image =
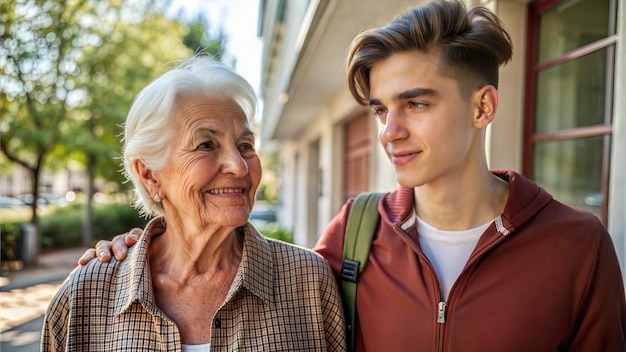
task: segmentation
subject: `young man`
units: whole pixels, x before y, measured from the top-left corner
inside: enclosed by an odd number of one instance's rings
[[[351,93],[359,103],[370,106],[379,123],[379,140],[393,165],[401,188],[382,199],[378,206],[381,218],[365,270],[359,278],[357,300],[357,351],[625,351],[626,311],[622,275],[610,237],[597,218],[590,214],[561,204],[531,181],[512,171],[489,171],[485,155],[484,130],[494,119],[498,103],[498,68],[512,57],[511,41],[498,18],[485,8],[477,7],[467,11],[460,1],[436,1],[402,14],[385,26],[362,33],[354,40],[348,58],[348,82]],[[327,259],[338,276],[342,263],[343,237],[350,201],[332,222],[314,249]]]
[[[403,13],[387,25],[361,33],[352,43],[347,66],[349,88],[359,103],[370,106],[380,125],[379,139],[395,170],[400,189],[382,198],[378,206],[381,217],[365,270],[359,278],[357,301],[357,351],[626,351],[626,306],[621,272],[611,240],[605,228],[593,215],[561,204],[531,181],[512,171],[489,171],[485,155],[484,130],[494,119],[498,103],[498,68],[512,58],[511,42],[499,19],[485,8],[477,7],[467,10],[461,1],[436,1]],[[322,236],[315,249],[327,259],[339,279],[346,222],[353,200],[347,203]],[[109,248],[100,245],[97,252],[109,256]],[[124,250],[123,241],[118,237],[116,251]]]

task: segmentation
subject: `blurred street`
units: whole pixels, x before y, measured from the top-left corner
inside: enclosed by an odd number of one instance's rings
[[[57,291],[61,283],[76,266],[76,262],[86,248],[79,248],[60,250],[40,255],[38,265],[16,271],[2,272],[0,279],[0,352],[31,352],[39,351],[39,345],[41,329],[45,312],[51,298]]]

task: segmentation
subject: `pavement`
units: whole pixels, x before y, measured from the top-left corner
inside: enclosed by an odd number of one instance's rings
[[[86,249],[85,247],[69,248],[39,255],[38,264],[29,267],[6,271],[0,273],[0,352],[33,352],[40,351],[39,344],[44,315],[50,300],[58,290],[62,282],[77,265],[77,261]]]

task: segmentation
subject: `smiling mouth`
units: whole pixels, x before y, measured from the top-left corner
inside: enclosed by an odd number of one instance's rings
[[[213,194],[226,194],[243,193],[245,189],[241,188],[229,188],[227,189],[213,189],[208,191],[208,193]]]
[[[390,156],[394,158],[400,158],[412,156],[420,153],[420,151],[413,151],[411,152],[394,153],[390,153]]]
[[[414,159],[418,155],[422,153],[420,152],[411,152],[409,153],[395,154],[390,154],[390,159],[394,165],[398,166],[402,166],[405,165]]]

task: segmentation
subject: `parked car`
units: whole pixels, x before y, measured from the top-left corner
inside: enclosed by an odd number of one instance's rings
[[[5,196],[0,196],[0,207],[5,208],[16,208],[29,207],[26,203],[21,200],[17,198]]]
[[[64,206],[68,205],[68,201],[64,197],[51,193],[39,193],[39,197],[37,202],[38,206],[45,206],[53,204],[59,206]],[[33,194],[21,194],[15,196],[28,205],[32,204],[33,200]]]
[[[276,212],[273,206],[260,203],[256,203],[253,208],[250,215],[250,222],[257,227],[261,227],[266,225],[277,221]]]

